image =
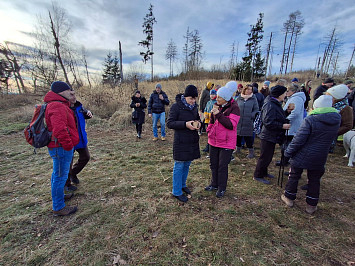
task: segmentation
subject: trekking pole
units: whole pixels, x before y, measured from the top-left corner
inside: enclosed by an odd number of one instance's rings
[[[280,166],[279,170],[278,181],[278,185],[282,188],[284,174],[284,170],[285,160],[284,153],[287,147],[288,132],[286,129],[285,140],[282,145],[281,154]]]

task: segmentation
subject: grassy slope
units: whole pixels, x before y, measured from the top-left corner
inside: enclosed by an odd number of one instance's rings
[[[126,130],[89,127],[89,147],[92,159],[79,177],[81,181],[77,194],[68,204],[78,204],[79,211],[70,217],[54,218],[51,213],[50,181],[51,161],[46,149],[41,149],[35,156],[20,132],[5,136],[6,131],[2,131],[0,137],[0,264],[101,265],[111,264],[114,260],[131,264],[187,264],[236,265],[240,264],[255,265],[287,264],[300,265],[337,265],[355,261],[354,250],[354,169],[348,168],[346,159],[342,158],[343,148],[337,147],[336,153],[329,156],[327,170],[321,185],[321,199],[318,212],[313,216],[305,214],[305,192],[301,190],[295,208],[286,208],[279,198],[283,190],[275,184],[266,186],[251,180],[256,161],[244,159],[246,151],[230,164],[230,174],[226,196],[219,200],[213,194],[202,190],[210,179],[209,160],[203,157],[192,164],[187,184],[192,188],[193,196],[186,205],[179,204],[170,194],[172,183],[172,131],[168,131],[168,141],[152,143],[150,125],[145,124],[143,139],[136,141],[133,128]],[[5,118],[6,114],[1,111],[1,127],[9,127]],[[271,173],[277,175],[278,168],[271,166]],[[204,134],[201,139],[201,146],[205,146],[206,138]],[[278,150],[275,159],[279,156]]]

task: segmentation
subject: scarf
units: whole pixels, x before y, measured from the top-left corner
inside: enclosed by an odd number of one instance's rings
[[[340,101],[335,103],[334,105],[333,103],[333,107],[340,112],[343,109],[347,106],[348,106],[348,102],[347,98],[344,98],[344,99]]]
[[[188,104],[184,96],[185,95],[181,95],[181,100],[184,105],[190,110],[195,109],[193,108],[197,105],[196,104],[195,102],[193,105]]]
[[[246,101],[253,96],[253,93],[249,95],[241,94],[241,96],[244,100],[245,101]]]

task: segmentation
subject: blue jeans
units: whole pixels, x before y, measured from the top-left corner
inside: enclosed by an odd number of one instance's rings
[[[175,161],[173,171],[173,187],[172,194],[175,196],[179,196],[183,194],[182,192],[182,188],[186,187],[186,182],[189,171],[189,166],[190,168],[191,161]]]
[[[157,113],[152,113],[153,121],[153,131],[154,137],[158,137],[158,133],[157,126],[158,120],[160,120],[161,130],[161,137],[165,137],[165,112],[159,114]]]
[[[64,198],[64,186],[68,177],[69,169],[70,171],[70,166],[73,156],[73,149],[69,151],[64,150],[61,146],[56,148],[48,148],[49,154],[53,160],[53,170],[51,178],[51,191],[53,206],[53,211],[58,211],[65,207]]]

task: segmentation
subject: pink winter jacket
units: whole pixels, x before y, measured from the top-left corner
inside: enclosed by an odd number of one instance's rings
[[[235,101],[232,100],[227,103],[227,105],[223,107],[219,107],[220,112],[216,115],[211,114],[211,119],[210,123],[207,128],[208,136],[208,143],[213,146],[216,147],[228,149],[235,149],[236,145],[237,131],[237,125],[239,121],[240,117],[240,111],[238,106]]]

